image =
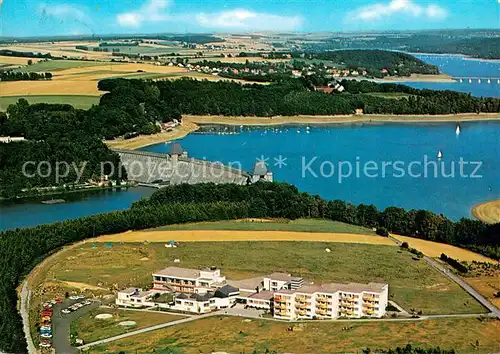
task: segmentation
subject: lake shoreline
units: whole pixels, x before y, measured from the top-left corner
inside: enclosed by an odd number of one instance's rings
[[[471,113],[465,114],[445,115],[354,115],[316,116],[310,115],[267,117],[251,117],[201,116],[187,115],[183,116],[182,122],[181,126],[170,132],[159,133],[151,135],[141,135],[132,139],[107,141],[105,143],[111,148],[134,150],[161,143],[164,143],[180,139],[193,132],[198,131],[202,125],[210,125],[247,126],[259,127],[286,125],[337,126],[359,124],[386,124],[390,123],[405,124],[428,124],[474,122],[500,121],[500,114],[496,113],[483,113],[479,114]]]

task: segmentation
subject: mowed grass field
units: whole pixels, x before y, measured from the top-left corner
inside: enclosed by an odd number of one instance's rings
[[[66,60],[51,60],[47,61],[39,61],[32,65],[23,67],[16,70],[22,72],[51,72],[69,69],[74,68],[86,68],[94,66],[99,66],[104,64],[102,62],[94,61],[67,60]],[[25,66],[26,65],[28,58],[24,62]]]
[[[69,104],[73,106],[78,109],[87,109],[94,105],[99,104],[100,96],[74,95],[36,95],[32,96],[0,96],[0,111],[5,111],[10,104],[15,104],[18,100],[22,98],[27,100],[31,104],[39,103],[62,104]]]
[[[339,282],[389,282],[391,298],[405,308],[421,311],[425,314],[482,313],[486,310],[457,285],[445,277],[422,260],[414,260],[411,254],[394,246],[331,242],[262,242],[250,241],[228,242],[196,242],[182,243],[176,248],[166,248],[164,243],[113,243],[108,245],[91,241],[60,252],[45,273],[45,280],[50,281],[76,282],[113,290],[117,288],[151,286],[151,273],[169,266],[177,266],[193,268],[202,268],[208,266],[219,266],[228,279],[239,280],[268,274],[277,271],[286,272],[304,277],[307,281],[316,283]],[[179,259],[181,263],[175,263],[174,259]],[[177,239],[173,233],[171,239]],[[206,231],[207,236],[213,231]],[[329,253],[324,250],[330,248]]]
[[[500,342],[498,336],[500,332],[500,320],[489,320],[482,322],[475,318],[442,319],[421,321],[387,322],[351,322],[347,324],[340,322],[310,322],[301,324],[302,331],[286,331],[290,324],[279,322],[259,320],[246,321],[236,317],[212,317],[131,337],[91,348],[91,353],[117,353],[121,351],[144,353],[204,353],[215,352],[250,353],[255,350],[262,353],[267,349],[283,353],[359,353],[366,348],[388,349],[409,344],[425,348],[438,346],[444,349],[454,349],[459,353],[471,353],[484,354],[500,351]],[[342,331],[343,327],[349,327],[348,331]]]
[[[81,317],[71,323],[70,332],[78,338],[83,339],[84,343],[88,343],[122,334],[139,329],[173,321],[185,318],[185,316],[173,315],[162,312],[150,312],[104,308],[98,308]],[[99,314],[111,314],[114,318],[107,320],[96,320],[95,316]],[[122,326],[118,324],[125,321],[132,321],[136,322],[136,326]]]
[[[277,220],[269,219],[245,219],[241,220],[233,220],[213,222],[205,222],[175,225],[171,225],[149,230],[147,231],[195,230],[231,230],[268,231],[282,231],[305,232],[336,233],[347,233],[369,235],[375,235],[374,231],[367,228],[329,220],[317,219],[301,219],[293,220],[281,219]]]

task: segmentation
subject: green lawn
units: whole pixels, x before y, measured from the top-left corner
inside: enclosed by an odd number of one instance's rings
[[[63,252],[59,255],[60,261],[56,262],[47,273],[54,280],[80,282],[111,289],[116,285],[120,288],[132,286],[139,287],[151,286],[151,273],[169,266],[179,266],[199,269],[208,266],[219,266],[227,278],[236,280],[269,274],[276,271],[280,271],[302,276],[307,280],[315,283],[338,282],[364,282],[376,281],[389,283],[389,287],[391,298],[406,309],[414,309],[426,314],[475,313],[485,312],[482,306],[457,285],[422,260],[413,260],[410,253],[393,246],[319,242],[239,242],[196,242],[182,243],[176,248],[166,248],[164,244],[153,244],[115,243],[110,249],[101,244],[88,243]],[[181,263],[174,263],[174,259],[179,259]],[[326,253],[325,248],[329,248],[332,252]]]
[[[410,344],[415,347],[429,348],[438,346],[444,349],[455,349],[457,353],[468,353],[485,354],[500,351],[498,335],[500,331],[500,321],[492,320],[480,321],[476,318],[439,319],[422,321],[384,322],[352,322],[348,323],[334,322],[305,322],[300,325],[301,330],[288,331],[289,323],[259,320],[246,321],[236,317],[212,317],[134,336],[91,348],[91,353],[118,353],[122,351],[129,353],[167,353],[171,354],[223,352],[240,353],[251,353],[255,350],[263,354],[267,349],[281,353],[360,353],[364,348],[379,349],[392,349]],[[294,329],[300,326],[292,325]]]
[[[18,69],[16,71],[27,72],[51,72],[55,71],[68,69],[73,68],[81,68],[85,67],[105,65],[105,62],[91,61],[65,60],[50,60],[48,61],[42,61],[29,66],[25,66]]]
[[[334,233],[371,234],[376,234],[371,229],[329,220],[305,219],[299,219],[297,220],[279,220],[271,222],[247,221],[229,221],[209,222],[173,225],[166,226],[154,229],[159,231],[170,230],[242,230],[265,231],[282,231],[305,232]]]
[[[31,95],[27,96],[6,96],[0,97],[0,111],[6,111],[6,110],[10,104],[15,104],[19,99],[23,98],[27,100],[30,104],[40,103],[63,104],[69,104],[79,109],[89,109],[94,103],[95,105],[99,104],[100,96],[72,95]]]
[[[158,324],[170,322],[184,318],[184,316],[171,315],[161,312],[156,313],[148,312],[102,308],[98,308],[79,318],[71,323],[70,332],[76,337],[82,339],[87,343],[114,336],[138,329],[152,326]],[[94,316],[105,313],[113,315],[113,318],[108,320],[96,320]],[[120,326],[119,323],[124,321],[132,321],[136,322],[136,326]]]

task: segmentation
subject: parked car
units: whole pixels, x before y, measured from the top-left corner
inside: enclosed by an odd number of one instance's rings
[[[71,310],[67,309],[64,309],[60,311],[63,312],[61,313],[67,314],[71,313]]]
[[[76,295],[73,295],[68,297],[70,298],[68,299],[73,300],[77,300],[80,298]]]
[[[52,334],[48,333],[42,333],[40,336],[40,337],[45,338],[52,338]]]
[[[46,348],[50,348],[52,346],[51,343],[52,342],[41,342],[40,345],[40,347]]]
[[[82,303],[85,305],[91,305],[92,303],[92,301],[91,300],[87,300]]]

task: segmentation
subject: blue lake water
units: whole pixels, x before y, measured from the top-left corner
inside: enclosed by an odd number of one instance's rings
[[[287,157],[287,165],[280,169],[272,166],[275,179],[295,184],[305,191],[319,194],[328,199],[343,199],[357,203],[372,203],[382,208],[389,205],[397,205],[408,208],[422,208],[442,213],[452,218],[468,216],[472,205],[483,201],[500,197],[500,143],[499,124],[492,123],[463,124],[461,137],[456,138],[454,125],[395,125],[373,126],[348,126],[329,128],[312,128],[308,135],[302,127],[300,135],[295,128],[270,137],[273,133],[262,130],[245,131],[237,135],[209,135],[193,134],[183,139],[182,143],[194,157],[218,160],[225,162],[240,160],[245,169],[251,169],[256,157],[262,154],[270,158],[271,166],[279,155]],[[370,161],[393,161],[397,159],[407,163],[412,159],[421,160],[425,154],[435,159],[438,150],[442,150],[444,155],[443,162],[457,161],[460,157],[483,162],[482,179],[420,178],[350,178],[338,183],[337,174],[330,178],[315,178],[309,174],[305,178],[301,178],[301,156],[308,158],[319,157],[311,167],[318,169],[322,162],[333,160],[351,161],[354,167],[358,156],[360,164]],[[18,227],[24,227],[128,208],[133,202],[151,194],[154,190],[135,188],[127,191],[102,193],[88,196],[64,204],[46,205],[35,202],[0,205],[0,230]],[[416,55],[425,61],[439,66],[442,72],[455,76],[478,77],[500,77],[500,62],[474,60],[457,56],[424,55]],[[478,83],[476,79],[473,83],[404,83],[414,87],[465,92],[477,96],[500,97],[500,86],[495,81]],[[145,149],[151,151],[162,151],[166,145],[162,144]],[[325,162],[323,168],[325,172],[329,165]]]
[[[49,205],[43,204],[40,202],[33,202],[2,204],[0,202],[0,230],[32,226],[97,214],[126,209],[131,206],[133,202],[152,194],[155,190],[147,188],[131,188],[127,190],[117,191],[104,191],[75,199],[66,203]]]
[[[381,208],[393,205],[411,209],[426,209],[443,214],[453,219],[470,216],[471,207],[480,202],[500,197],[500,124],[495,122],[461,124],[462,132],[457,138],[454,124],[414,125],[405,124],[383,125],[350,125],[331,127],[281,127],[277,129],[243,129],[236,135],[222,135],[215,133],[192,134],[179,141],[192,157],[227,163],[239,162],[245,170],[250,171],[257,159],[265,158],[271,167],[276,181],[283,181],[296,185],[300,190],[319,195],[327,199],[339,199],[355,203],[369,203]],[[159,144],[143,149],[148,151],[165,152],[169,145]],[[286,159],[286,166],[278,167],[277,160],[281,156]],[[440,162],[437,158],[439,150],[444,154]],[[475,167],[480,163],[480,168],[473,174]],[[464,161],[460,171],[460,158]],[[451,178],[453,165],[455,169]]]

